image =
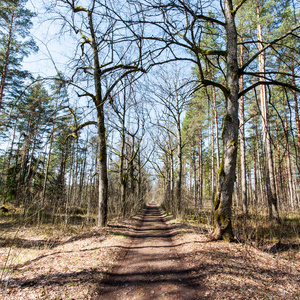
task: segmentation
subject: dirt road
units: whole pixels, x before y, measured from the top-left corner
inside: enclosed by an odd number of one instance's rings
[[[164,216],[157,206],[153,204],[146,207],[144,215],[140,223],[134,228],[128,249],[124,260],[110,273],[105,281],[101,282],[97,291],[98,296],[95,299],[119,299],[117,300],[134,299],[204,299],[204,287],[199,285],[199,277],[197,285],[192,279],[192,270],[185,267],[183,262],[178,255],[176,251],[176,247],[172,240],[172,228],[167,224]]]

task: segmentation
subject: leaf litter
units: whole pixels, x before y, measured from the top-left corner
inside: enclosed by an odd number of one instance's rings
[[[1,235],[0,242],[0,257],[1,279],[0,299],[92,299],[93,292],[98,286],[125,255],[124,244],[130,244],[128,233],[136,224],[136,220],[112,221],[109,226],[103,229],[94,227],[83,231],[65,234],[46,233],[34,227],[21,228],[16,236],[11,232]],[[300,299],[300,258],[299,254],[289,260],[287,251],[285,256],[262,250],[246,244],[236,243],[229,243],[222,241],[212,241],[207,233],[201,232],[197,228],[169,220],[169,225],[173,233],[172,238],[175,250],[181,261],[191,272],[192,279],[204,288],[199,299]],[[143,299],[148,299],[146,294]]]

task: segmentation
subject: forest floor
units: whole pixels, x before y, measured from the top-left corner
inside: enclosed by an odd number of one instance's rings
[[[230,243],[222,241],[212,241],[208,234],[196,227],[186,223],[181,223],[163,214],[156,205],[152,204],[145,208],[144,212],[130,220],[110,222],[109,226],[103,229],[95,228],[83,229],[79,232],[74,226],[73,232],[64,233],[54,228],[44,227],[11,227],[6,223],[0,222],[0,299],[133,299],[281,299],[300,299],[300,251],[291,251],[275,243],[264,249],[259,249],[247,243]]]

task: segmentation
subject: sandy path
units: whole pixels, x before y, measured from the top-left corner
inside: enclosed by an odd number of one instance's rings
[[[124,259],[109,275],[106,281],[100,283],[97,293],[96,299],[148,299],[203,299],[204,286],[200,286],[193,282],[191,273],[193,270],[186,268],[176,252],[176,247],[172,241],[172,229],[166,224],[164,216],[156,205],[151,205],[146,208],[144,216],[140,225],[134,228],[130,246]]]

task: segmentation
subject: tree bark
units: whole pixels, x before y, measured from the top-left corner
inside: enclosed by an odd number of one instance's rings
[[[293,183],[292,176],[292,170],[290,157],[290,153],[288,135],[288,126],[286,108],[285,110],[285,124],[284,132],[286,148],[286,163],[288,179],[288,186],[290,205],[291,208],[294,212],[294,206],[295,200]]]
[[[260,204],[263,205],[264,201],[264,196],[263,181],[261,169],[262,163],[260,158],[259,147],[259,143],[258,139],[259,133],[258,135],[257,121],[255,116],[254,118],[255,138],[255,149],[257,160],[258,165],[257,168],[258,173],[259,177],[260,198]]]
[[[267,195],[269,211],[269,220],[272,221],[280,222],[278,210],[277,205],[277,199],[275,182],[274,177],[274,171],[272,157],[271,141],[269,124],[268,115],[268,105],[265,85],[261,85],[260,90],[261,110],[262,118],[263,140],[265,152],[266,166],[266,179]],[[264,81],[265,65],[265,55],[263,51],[259,56],[259,72],[262,74],[259,79],[260,81]],[[258,48],[260,52],[263,49],[262,38],[262,29],[260,24],[258,23],[257,28],[258,44]],[[260,8],[261,7],[257,6],[257,19],[259,22],[260,14]]]
[[[7,162],[4,173],[4,176],[6,184],[6,188],[3,192],[4,197],[4,205],[7,199],[8,193],[8,188],[7,183],[9,179],[9,171],[11,166],[11,162],[13,155],[13,151],[15,140],[17,124],[17,122],[15,122],[14,126],[12,139],[11,141],[11,145],[9,150]]]
[[[181,197],[182,191],[181,192],[182,186],[182,147],[181,128],[181,124],[180,115],[178,112],[176,116],[177,134],[177,155],[178,167],[178,171],[176,187],[177,207],[177,211],[180,215],[181,212],[182,206],[182,201]],[[177,112],[179,111],[178,106],[179,105],[177,91],[176,92],[176,102]]]
[[[99,152],[99,163],[98,167],[99,179],[99,188],[98,211],[98,227],[105,227],[107,224],[107,216],[108,208],[107,204],[108,198],[108,189],[107,166],[107,157],[106,134],[105,122],[104,109],[104,102],[102,98],[101,78],[100,76],[101,72],[99,60],[99,53],[96,40],[94,27],[92,15],[92,11],[87,11],[89,24],[89,28],[91,36],[91,45],[93,53],[94,69],[94,76],[95,92],[94,103],[97,109],[98,132]]]
[[[215,138],[214,131],[214,119],[211,115],[211,185],[212,205],[212,210],[215,199],[215,163],[214,142]],[[212,107],[212,111],[213,113],[213,109]]]
[[[5,54],[3,67],[1,76],[0,93],[0,111],[1,109],[3,100],[4,92],[5,85],[7,76],[7,72],[9,61],[10,53],[10,49],[12,38],[12,34],[14,22],[14,13],[12,13],[8,35],[7,42],[5,50]]]
[[[127,177],[127,173],[124,172],[124,163],[125,141],[126,137],[125,132],[125,120],[126,108],[125,93],[125,89],[124,91],[122,119],[121,138],[120,160],[120,175],[119,173],[120,179],[120,200],[119,207],[120,215],[125,216],[126,206],[125,208],[126,202],[125,204],[126,198],[126,193]]]
[[[107,213],[108,209],[107,205],[108,189],[107,166],[107,155],[106,140],[106,136],[104,118],[103,105],[99,105],[97,111],[98,126],[99,146],[99,163],[98,167],[99,177],[99,188],[98,211],[98,227],[105,227],[107,224]]]
[[[247,191],[246,170],[245,148],[245,131],[244,110],[244,98],[245,97],[241,96],[239,102],[239,109],[240,131],[240,152],[241,174],[241,182],[242,206],[243,212],[245,217],[247,217],[248,212],[247,197]],[[240,45],[240,66],[244,65],[243,64],[243,45]],[[240,91],[244,90],[243,89],[244,84],[243,79],[243,75],[241,75],[240,78]]]
[[[258,205],[258,186],[257,173],[256,156],[256,152],[254,148],[253,155],[253,161],[254,177],[254,196],[253,203],[256,208]]]
[[[198,191],[199,201],[199,207],[201,208],[203,205],[203,169],[202,150],[202,126],[200,125],[198,136],[198,146],[199,156],[198,160],[199,168],[198,175],[199,187]]]
[[[193,145],[193,155],[192,159],[193,171],[193,184],[194,182],[193,191],[194,203],[195,211],[196,213],[197,203],[197,187],[198,189],[197,180],[197,175],[196,158],[196,144],[194,140]]]
[[[275,161],[277,157],[277,161],[275,165],[276,179],[275,177],[277,191],[276,189],[279,202],[283,202],[282,200],[286,199],[287,197],[286,189],[285,188],[286,184],[284,182],[284,170],[282,169],[282,165],[281,158],[282,152],[280,148],[279,135],[280,135],[278,126],[278,122],[276,122],[276,146],[277,150],[276,157],[274,157]]]
[[[172,206],[172,213],[175,214],[176,212],[174,200],[174,167],[174,151],[173,149],[171,150],[170,159],[171,166],[170,171],[170,202]]]
[[[299,167],[300,165],[300,127],[299,112],[298,103],[297,94],[295,90],[293,90],[294,105],[295,117],[297,133],[297,161],[298,169],[300,169]],[[292,76],[293,74],[292,82],[294,86],[296,86],[295,71],[294,62],[292,62]]]
[[[233,240],[232,221],[232,198],[235,179],[235,175],[237,152],[238,128],[239,130],[238,117],[238,99],[239,85],[238,72],[237,49],[237,34],[234,17],[233,6],[231,0],[224,0],[224,14],[226,22],[225,26],[227,38],[227,70],[226,79],[228,91],[226,95],[226,114],[223,120],[223,131],[222,135],[223,139],[223,160],[218,171],[219,175],[219,184],[215,202],[214,203],[215,230],[213,235],[215,239]]]
[[[213,95],[212,100],[213,98],[213,102],[214,118],[215,127],[216,135],[215,133],[216,145],[216,151],[217,165],[217,169],[219,169],[220,165],[219,142],[219,138],[218,121],[218,115],[216,101],[216,89],[213,85],[212,89]]]

